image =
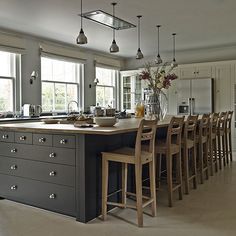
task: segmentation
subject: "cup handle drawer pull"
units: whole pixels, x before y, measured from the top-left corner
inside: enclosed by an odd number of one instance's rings
[[[12,190],[17,190],[17,185],[14,185],[9,188]]]
[[[11,148],[11,153],[16,153],[17,151],[16,147],[15,149],[14,147],[12,150]]]
[[[67,142],[67,140],[65,139],[61,139],[60,141],[60,145],[61,144],[65,145]]]
[[[38,141],[41,143],[45,143],[46,139],[47,138],[42,137],[41,139],[40,137]]]
[[[49,154],[49,157],[52,158],[56,157],[56,153],[53,153]]]
[[[20,141],[25,141],[26,140],[26,136],[21,136],[19,137]]]
[[[51,171],[49,174],[49,176],[56,176],[56,171]]]
[[[17,169],[17,165],[13,165],[9,168],[12,170],[16,170]]]
[[[5,135],[2,135],[2,139],[8,139],[8,135],[7,134],[3,134]]]
[[[56,198],[56,194],[50,194],[49,197],[51,199],[55,199]]]

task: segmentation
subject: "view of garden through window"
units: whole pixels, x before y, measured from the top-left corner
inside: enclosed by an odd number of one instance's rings
[[[14,110],[14,93],[13,95],[15,80],[15,54],[7,52],[0,51],[0,112],[13,112]]]
[[[78,102],[79,92],[80,64],[75,63],[62,60],[59,60],[45,57],[41,57],[41,65],[42,87],[42,105],[43,111],[67,111],[67,107],[69,102],[73,100]],[[72,104],[73,110],[77,110],[76,104]]]
[[[110,107],[115,107],[115,82],[115,78],[116,72],[115,70],[98,67],[96,67],[96,78],[97,78],[99,82],[96,87],[96,104],[103,107],[112,106]]]

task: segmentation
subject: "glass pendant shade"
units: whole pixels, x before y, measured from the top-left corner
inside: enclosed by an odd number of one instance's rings
[[[76,40],[77,44],[87,44],[88,40],[87,42],[87,37],[86,37],[82,28],[81,28],[80,32]]]
[[[159,40],[160,29],[161,25],[157,25],[158,33],[158,54],[155,61],[156,64],[161,64],[163,62],[160,55],[159,49],[160,39]]]
[[[174,68],[178,66],[178,64],[175,59],[176,58],[174,58],[171,63],[171,67]]]
[[[110,53],[114,53],[119,52],[119,48],[117,44],[116,43],[115,39],[113,39],[110,49]]]
[[[144,58],[144,56],[140,48],[138,48],[136,56],[136,59],[140,59]]]
[[[82,10],[82,0],[81,1],[81,17],[80,15],[81,19],[81,29],[79,34],[76,40],[76,43],[81,45],[89,43],[88,42],[86,35],[84,33],[83,29],[83,25]]]

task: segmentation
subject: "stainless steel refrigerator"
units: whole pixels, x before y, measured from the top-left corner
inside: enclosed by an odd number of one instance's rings
[[[195,114],[200,114],[209,113],[213,112],[213,79],[211,78],[202,78],[198,79],[195,78],[191,79],[180,79],[178,82],[178,109],[177,113],[180,115]]]

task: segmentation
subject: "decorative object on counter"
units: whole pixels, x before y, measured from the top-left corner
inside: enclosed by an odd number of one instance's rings
[[[46,124],[58,124],[60,120],[58,119],[52,119],[48,118],[50,119],[42,119],[42,123],[43,122]]]
[[[140,47],[141,36],[140,29],[140,20],[142,16],[140,15],[137,16],[138,20],[138,48],[136,56],[136,59],[142,59],[144,57]]]
[[[161,64],[163,62],[160,55],[159,48],[160,41],[159,37],[160,29],[161,25],[157,25],[158,33],[158,54],[156,60],[155,59],[156,64]]]
[[[177,75],[176,74],[170,72],[174,69],[171,66],[167,72],[166,71],[166,67],[167,63],[163,65],[156,66],[149,62],[149,63],[146,64],[144,69],[143,69],[139,75],[140,80],[144,80],[146,83],[148,88],[146,91],[145,96],[146,110],[148,115],[155,115],[158,119],[159,120],[163,120],[167,112],[167,97],[165,93],[164,94],[163,89],[168,89],[171,85],[171,81],[177,79]]]
[[[144,103],[143,102],[139,102],[136,104],[135,111],[135,116],[136,118],[140,118],[144,117],[145,109]]]
[[[83,29],[83,25],[82,10],[82,0],[81,1],[81,12],[80,16],[81,22],[81,29],[79,34],[76,40],[77,44],[84,45],[82,44],[87,44],[88,40],[87,42],[87,38],[84,33]]]
[[[115,29],[113,29],[113,39],[112,43],[110,47],[110,53],[115,53],[119,52],[119,48],[116,42],[115,37]],[[115,16],[115,6],[118,4],[114,2],[112,3],[111,3],[113,7],[113,19]]]
[[[38,77],[38,72],[34,70],[35,71],[32,71],[30,80],[30,84],[33,84],[33,81],[37,79]]]
[[[94,120],[97,125],[103,127],[110,127],[115,125],[118,121],[119,120],[115,117],[95,117]]]
[[[115,115],[116,109],[111,107],[107,107],[106,109],[105,107],[105,115],[109,117],[114,117]]]

